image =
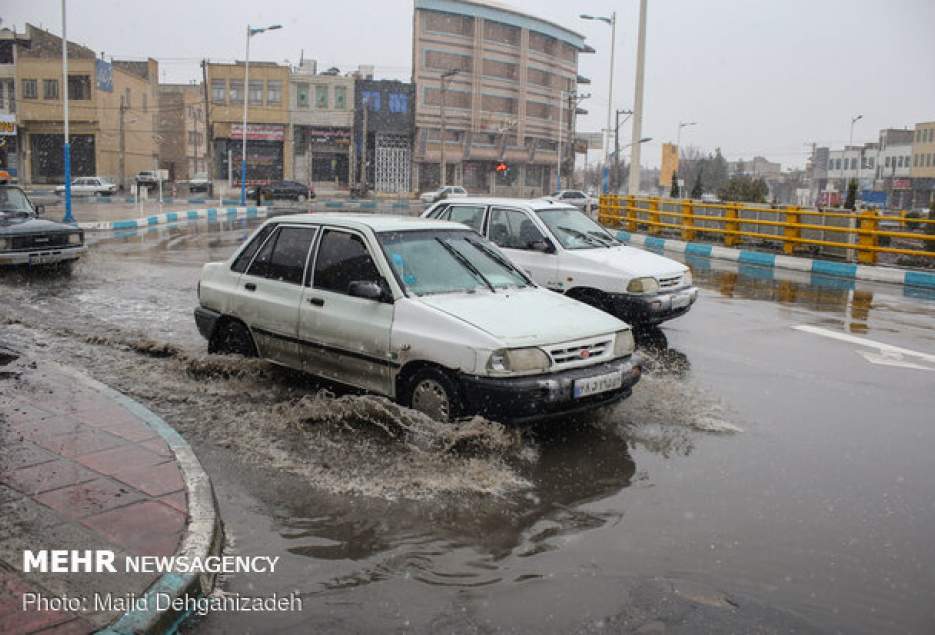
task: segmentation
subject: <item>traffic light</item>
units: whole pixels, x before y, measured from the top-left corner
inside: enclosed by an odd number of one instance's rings
[[[508,166],[505,162],[501,161],[496,165],[496,172],[501,173],[506,173],[510,170]]]

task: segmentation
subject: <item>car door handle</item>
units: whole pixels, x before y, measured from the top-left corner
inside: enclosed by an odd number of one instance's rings
[[[311,304],[319,307],[324,306],[325,302],[324,299],[320,298],[309,298],[308,301]]]
[[[256,284],[251,282],[249,282],[244,285],[245,289],[249,291],[255,291],[256,289]]]

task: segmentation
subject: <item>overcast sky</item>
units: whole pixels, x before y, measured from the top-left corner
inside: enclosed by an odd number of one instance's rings
[[[865,116],[855,127],[854,141],[875,141],[880,127],[911,127],[915,122],[935,120],[935,0],[649,0],[643,135],[655,139],[644,147],[643,165],[658,165],[661,141],[674,141],[679,120],[699,123],[683,130],[682,143],[711,151],[718,145],[730,160],[761,155],[790,167],[803,165],[810,144],[840,146],[848,141],[850,118],[858,113]],[[243,57],[245,24],[281,23],[285,29],[253,38],[251,58],[298,63],[300,52],[324,65],[349,70],[360,64],[374,64],[378,78],[410,79],[412,0],[343,0],[339,2],[280,0],[166,0],[128,3],[122,0],[69,1],[69,38],[115,58],[158,58],[163,81],[177,82],[200,78],[199,59],[230,60]],[[638,0],[511,0],[508,4],[581,32],[597,53],[580,56],[580,73],[593,79],[583,90],[593,96],[583,104],[591,113],[579,119],[578,130],[600,130],[607,118],[610,28],[602,23],[580,21],[578,13],[618,14],[614,108],[633,107]],[[22,29],[27,21],[61,33],[60,0],[7,0],[0,11],[4,26]]]

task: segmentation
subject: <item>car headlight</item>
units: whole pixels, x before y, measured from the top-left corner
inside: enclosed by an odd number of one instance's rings
[[[529,347],[530,348],[506,349],[501,349],[493,352],[488,362],[488,369],[500,373],[518,372],[545,371],[549,368],[551,363],[547,354],[539,348]]]
[[[0,251],[6,251],[9,247],[9,241],[8,239],[0,238]]]
[[[82,237],[80,233],[72,233],[68,235],[68,244],[74,245],[78,245],[82,244]]]
[[[635,340],[631,329],[627,329],[616,332],[614,344],[614,357],[622,357],[632,354],[635,349]]]
[[[650,277],[633,278],[628,284],[627,291],[631,293],[656,293],[659,289],[659,283],[655,278]]]
[[[690,269],[684,273],[682,280],[684,285],[689,286],[693,284],[693,276]]]

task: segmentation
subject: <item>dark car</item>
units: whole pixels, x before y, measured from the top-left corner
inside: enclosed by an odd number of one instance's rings
[[[295,200],[301,202],[306,200],[315,198],[316,194],[312,187],[295,181],[274,181],[268,184],[259,186],[262,194],[263,198],[268,200],[281,199]],[[248,194],[248,198],[256,199],[256,188],[251,188]]]
[[[60,266],[69,271],[72,266],[86,251],[83,231],[75,226],[51,221],[40,218],[43,208],[34,205],[22,189],[16,186],[0,185],[0,266],[15,265],[25,265],[29,266],[48,265]]]

